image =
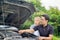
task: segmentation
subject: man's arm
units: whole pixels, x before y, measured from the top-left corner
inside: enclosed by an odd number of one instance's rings
[[[53,35],[51,34],[50,33],[49,37],[39,37],[39,40],[52,40],[53,39]]]
[[[52,40],[53,39],[53,35],[51,34],[50,33],[49,37],[45,37],[45,40]]]
[[[24,30],[19,30],[20,35],[21,34],[25,32],[32,33],[34,32],[34,29],[28,29]]]
[[[21,34],[25,32],[32,33],[37,30],[39,29],[36,27],[35,27],[32,29],[20,30],[19,33]]]

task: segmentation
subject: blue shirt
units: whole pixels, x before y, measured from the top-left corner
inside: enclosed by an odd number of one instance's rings
[[[48,24],[46,27],[44,27],[41,25],[33,28],[35,31],[38,30],[40,35],[41,36],[48,37],[50,35],[48,34],[53,34],[54,31],[52,26]]]

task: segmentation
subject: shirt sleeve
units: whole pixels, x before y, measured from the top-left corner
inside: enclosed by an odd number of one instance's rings
[[[32,29],[36,26],[34,25],[32,25],[31,24],[30,29]]]
[[[32,29],[34,29],[34,31],[38,30],[38,27],[36,26]]]
[[[53,27],[50,27],[50,29],[49,34],[53,34],[54,32],[54,31]]]

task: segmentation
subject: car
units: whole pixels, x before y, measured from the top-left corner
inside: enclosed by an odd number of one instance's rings
[[[36,40],[36,38],[29,37],[27,38],[23,38],[22,35],[19,34],[18,31],[21,26],[29,17],[30,16],[35,12],[35,10],[34,5],[25,1],[19,0],[0,0],[0,40]],[[24,34],[28,34],[30,33],[26,33]],[[31,35],[32,35],[32,34],[31,33]]]

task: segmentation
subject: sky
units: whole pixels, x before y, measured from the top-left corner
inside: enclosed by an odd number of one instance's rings
[[[60,11],[60,0],[42,0],[40,1],[43,7],[44,6],[48,11],[50,8],[50,6],[55,8],[56,6]]]

